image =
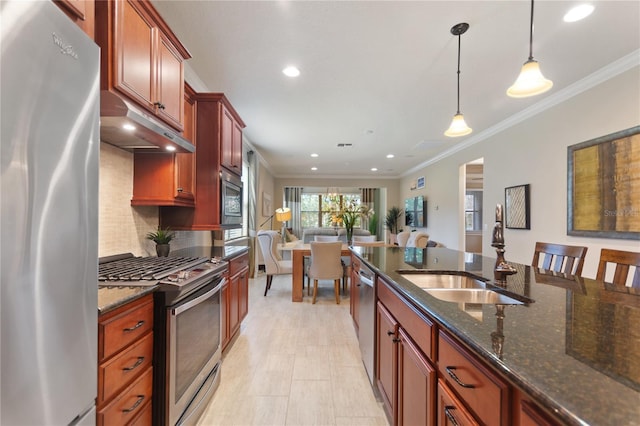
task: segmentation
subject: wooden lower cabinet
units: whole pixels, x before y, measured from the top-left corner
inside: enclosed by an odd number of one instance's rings
[[[241,323],[248,313],[248,293],[249,271],[248,263],[249,259],[248,253],[243,254],[229,260],[229,272],[226,283],[221,292],[222,318],[222,350],[224,351],[231,341],[236,333],[240,330]]]
[[[398,353],[397,349],[398,335],[398,323],[385,307],[382,303],[378,302],[376,309],[376,363],[375,373],[377,387],[380,392],[385,407],[392,420],[392,424],[397,424],[397,363]]]
[[[437,391],[437,426],[479,426],[479,424],[467,410],[443,380],[438,380]]]
[[[97,425],[151,425],[153,374],[153,308],[154,304],[152,295],[149,294],[98,317],[98,372]]]
[[[359,280],[360,260],[355,256],[351,256],[351,264],[350,287],[349,295],[350,297],[350,313],[355,326],[356,332],[357,334],[359,331],[359,287],[360,285]]]
[[[403,329],[399,328],[398,365],[398,425],[424,425],[431,426],[435,424],[435,397],[437,376],[435,368],[430,363]]]

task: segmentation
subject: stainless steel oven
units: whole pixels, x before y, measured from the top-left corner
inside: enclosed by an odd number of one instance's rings
[[[242,210],[243,202],[243,197],[242,193],[243,185],[241,179],[237,176],[224,170],[220,172],[221,190],[221,225],[228,228],[241,227],[243,220],[243,214]]]
[[[194,425],[202,413],[219,385],[221,358],[221,291],[226,279],[223,275],[227,268],[223,269],[217,268],[215,273],[208,272],[199,274],[191,292],[175,292],[168,288],[156,294],[156,316],[155,335],[156,339],[167,339],[163,344],[157,344],[154,380],[154,390],[158,403],[154,423],[165,425]],[[209,264],[197,266],[196,273]]]

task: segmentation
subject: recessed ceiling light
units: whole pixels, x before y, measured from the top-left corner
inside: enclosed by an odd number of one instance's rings
[[[300,75],[300,71],[297,67],[293,66],[289,66],[285,68],[282,71],[286,76],[291,77],[296,77]]]
[[[388,154],[387,153],[386,158],[393,158],[395,157],[394,154]]]
[[[176,151],[176,148],[173,146],[166,146],[165,148],[166,150],[171,152]]]
[[[589,4],[582,4],[571,9],[564,15],[563,20],[566,22],[575,22],[585,18],[591,14],[594,10],[594,6]]]
[[[122,125],[122,128],[125,130],[131,131],[135,130],[135,126],[134,126],[131,124],[126,123]]]
[[[315,167],[311,167],[312,172],[313,171],[316,171],[317,169],[317,167],[313,166]]]
[[[375,167],[374,167],[369,170],[376,172],[374,171],[378,171],[379,170]]]
[[[315,158],[319,156],[317,153],[312,153],[310,156]]]

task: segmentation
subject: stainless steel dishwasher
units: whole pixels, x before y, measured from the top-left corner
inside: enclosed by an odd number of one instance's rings
[[[358,320],[359,330],[359,343],[363,362],[371,384],[374,385],[375,365],[375,290],[374,283],[376,275],[361,262],[358,278],[359,312]]]

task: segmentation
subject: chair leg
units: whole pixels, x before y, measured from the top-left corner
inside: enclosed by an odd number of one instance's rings
[[[267,291],[269,290],[271,286],[271,282],[273,277],[273,275],[267,275],[266,280],[265,290],[264,295],[265,296],[267,295]]]
[[[316,299],[318,286],[318,280],[316,279],[314,279],[314,283],[313,298],[312,304],[314,304],[316,303]]]
[[[334,291],[337,305],[338,304],[340,304],[340,279],[336,279],[335,281],[334,279]]]

